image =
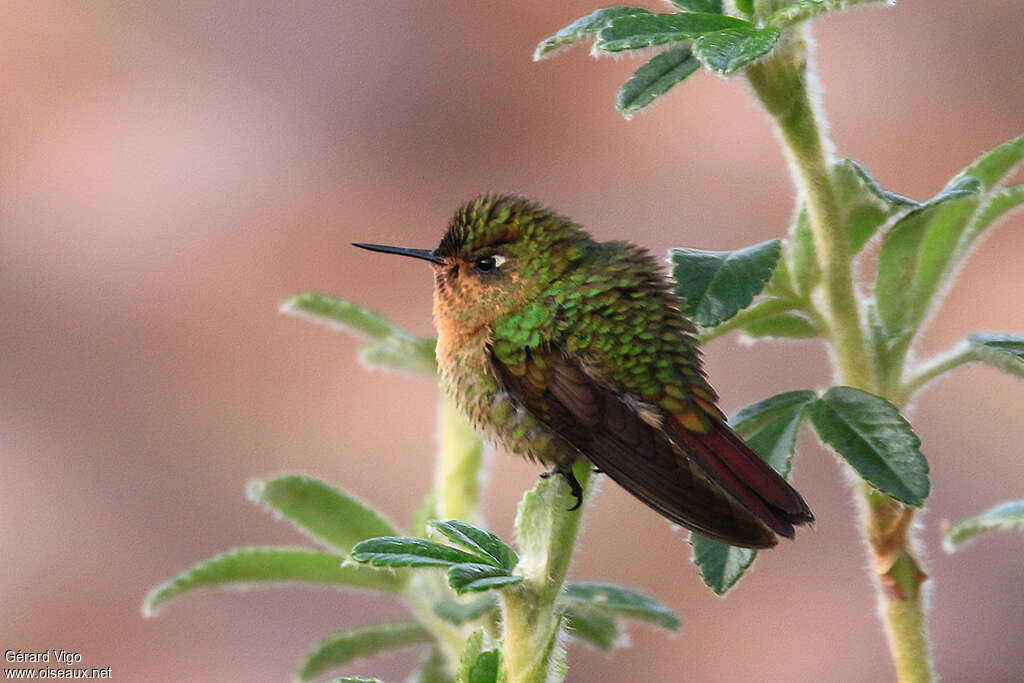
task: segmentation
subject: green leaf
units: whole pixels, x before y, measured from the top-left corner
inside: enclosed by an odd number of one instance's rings
[[[816,392],[804,390],[781,393],[753,404],[740,411],[729,422],[736,431],[770,466],[785,477],[789,475],[798,430],[807,409],[817,398]],[[691,533],[692,560],[699,570],[702,579],[717,595],[723,595],[735,585],[755,559],[757,553],[753,549],[737,547],[708,538],[697,533]]]
[[[434,604],[434,610],[436,614],[446,621],[458,625],[477,619],[498,609],[498,603],[495,595],[486,595],[467,603],[462,603],[451,600],[443,600]]]
[[[250,481],[247,486],[247,496],[251,501],[263,505],[273,513],[289,521],[300,531],[319,544],[343,554],[348,552],[359,541],[380,536],[392,536],[397,533],[391,524],[373,509],[351,496],[316,479],[301,475],[288,474],[261,481]]]
[[[978,180],[985,191],[990,191],[1010,173],[1024,158],[1024,134],[1005,142],[993,149],[983,154],[954,177],[950,184],[955,185],[959,184],[964,178],[969,177]]]
[[[704,583],[718,595],[723,595],[733,587],[751,565],[756,557],[757,552],[752,549],[733,546],[704,536],[695,532],[691,532],[689,540],[692,549],[691,560],[698,569]]]
[[[359,543],[353,548],[350,556],[355,561],[381,567],[450,567],[458,564],[467,563],[475,564],[486,561],[480,555],[468,553],[450,546],[419,538],[393,536],[369,539]]]
[[[496,536],[490,532],[457,520],[450,520],[446,522],[433,521],[429,524],[439,531],[451,541],[477,554],[490,559],[489,563],[507,570],[513,569],[518,562],[518,557],[514,551]]]
[[[429,651],[427,655],[420,663],[409,679],[410,683],[453,683],[453,680],[447,671],[443,656],[439,648],[435,647]]]
[[[656,56],[638,69],[628,81],[619,89],[616,104],[617,108],[626,115],[630,115],[648,106],[658,97],[664,94],[675,85],[688,77],[699,67],[699,63],[687,46],[671,49]]]
[[[839,205],[844,232],[848,235],[853,254],[859,252],[885,221],[897,212],[916,206],[917,202],[897,194],[886,191],[879,184],[861,165],[851,159],[841,159],[832,166],[831,173]]]
[[[673,6],[684,12],[710,13],[723,14],[722,0],[666,0]]]
[[[455,677],[456,683],[492,683],[497,680],[497,674],[500,667],[500,659],[495,660],[494,654],[498,651],[491,649],[484,650],[484,633],[481,628],[472,633],[468,639],[460,656],[459,662]],[[493,676],[488,676],[493,670]]]
[[[807,211],[804,207],[797,215],[796,222],[786,243],[786,254],[790,273],[797,293],[802,296],[808,296],[820,280],[821,271],[817,259]]]
[[[694,51],[696,55],[706,67],[724,76],[731,74],[770,52],[778,41],[781,34],[777,28],[756,29],[752,27],[745,27],[707,33],[699,37],[694,43]]]
[[[360,360],[371,367],[409,371],[429,376],[436,375],[435,341],[415,337],[405,332],[381,316],[348,301],[314,293],[305,293],[293,297],[284,302],[281,307],[282,312],[306,318],[377,342],[363,349],[360,354]]]
[[[928,463],[919,449],[920,441],[896,407],[881,397],[850,387],[833,387],[818,400],[810,405],[810,417],[821,439],[853,467],[862,479],[885,494],[909,505],[920,506],[929,494]]]
[[[660,626],[669,630],[677,630],[680,620],[670,609],[651,596],[634,590],[612,584],[589,582],[567,584],[559,598],[560,602],[569,606],[581,606],[614,615],[625,616]]]
[[[811,338],[819,336],[820,332],[807,316],[795,311],[788,311],[752,323],[743,328],[743,332],[751,338]]]
[[[806,390],[781,393],[748,406],[737,413],[729,422],[732,427],[762,459],[783,476],[787,477],[791,467],[791,460],[795,450],[795,443],[798,430],[808,406],[818,398],[815,392]]]
[[[754,14],[753,0],[736,0],[735,3],[736,9],[741,13],[750,18],[753,18]]]
[[[614,19],[618,17],[650,13],[646,9],[622,6],[616,6],[598,10],[578,19],[538,44],[533,57],[534,61],[538,61],[547,57],[563,48],[592,39],[598,31],[606,26]]]
[[[304,659],[296,674],[297,679],[301,681],[309,681],[332,669],[339,667],[355,659],[373,656],[385,651],[433,642],[433,637],[423,626],[416,622],[398,622],[372,625],[333,634],[314,646]]]
[[[798,23],[821,15],[826,13],[844,9],[851,6],[872,3],[888,3],[892,0],[801,0],[775,11],[766,21],[767,24],[782,28],[792,26]]]
[[[750,23],[740,19],[719,14],[705,13],[655,14],[646,13],[616,18],[599,30],[592,52],[596,54],[603,52],[615,52],[645,48],[675,42],[684,42],[698,37],[706,33],[733,28],[752,27]]]
[[[730,318],[751,303],[754,296],[762,291],[778,261],[782,243],[776,239],[734,251],[720,252],[681,248],[673,248],[670,252],[676,286],[675,292],[686,301],[684,311],[695,323],[707,327],[716,325]]]
[[[1013,531],[1024,532],[1024,501],[1015,501],[1001,504],[981,514],[958,523],[943,535],[943,546],[947,553],[953,553],[969,541],[975,539],[978,535],[992,531]]]
[[[470,668],[467,677],[467,683],[497,683],[500,666],[500,651],[496,649],[492,649],[481,652],[477,659]]]
[[[915,331],[925,317],[935,295],[952,269],[954,252],[965,229],[980,201],[978,193],[960,187],[949,190],[901,217],[883,239],[875,288],[875,299],[880,317],[892,337],[904,337]]]
[[[570,636],[590,644],[604,652],[608,652],[613,649],[620,637],[620,631],[617,619],[601,611],[582,604],[569,605],[565,611],[566,627]]]
[[[235,549],[213,556],[194,565],[168,581],[153,588],[144,599],[142,610],[145,617],[154,616],[169,602],[179,597],[199,590],[218,589],[237,589],[305,584],[323,588],[348,588],[397,591],[404,582],[403,577],[374,571],[366,568],[342,566],[344,557],[301,548],[279,547],[247,547]]]
[[[1007,214],[1020,207],[1024,202],[1024,185],[1017,185],[1007,188],[1000,188],[992,192],[987,196],[986,201],[978,210],[966,230],[963,238],[958,246],[958,257],[969,249],[983,231]]]
[[[505,568],[487,564],[461,563],[453,566],[449,569],[448,576],[449,585],[459,594],[499,589],[509,585],[521,582],[524,577],[511,575]]]
[[[1024,336],[986,333],[977,333],[970,336],[968,340],[975,354],[979,360],[1010,374],[1024,378]]]

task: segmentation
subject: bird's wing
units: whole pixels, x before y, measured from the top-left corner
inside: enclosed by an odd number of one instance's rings
[[[711,426],[703,433],[692,431],[664,409],[642,404],[602,382],[581,363],[558,346],[546,345],[531,348],[512,365],[505,364],[494,352],[490,355],[497,375],[521,404],[555,433],[565,439],[626,490],[669,519],[712,538],[737,546],[758,548],[776,545],[774,532],[792,538],[793,524],[811,520],[810,513],[798,494],[715,415],[706,414],[703,423]]]

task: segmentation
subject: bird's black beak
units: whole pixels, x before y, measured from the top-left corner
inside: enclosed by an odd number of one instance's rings
[[[446,263],[443,258],[435,255],[432,250],[406,248],[382,245],[362,243],[353,243],[353,246],[372,251],[395,254],[405,256],[426,260],[436,264],[443,265]]]

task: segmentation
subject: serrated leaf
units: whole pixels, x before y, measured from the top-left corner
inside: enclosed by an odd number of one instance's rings
[[[416,622],[398,622],[366,626],[354,630],[335,633],[315,645],[305,657],[296,674],[297,679],[301,681],[309,681],[332,669],[336,668],[358,658],[370,657],[385,651],[433,642],[433,637],[423,626]]]
[[[755,559],[757,552],[752,549],[733,546],[706,537],[696,532],[691,532],[689,540],[692,549],[691,560],[698,569],[703,581],[712,591],[721,596],[730,590],[739,580]]]
[[[947,553],[952,553],[981,534],[993,531],[1013,531],[1024,532],[1024,501],[1014,501],[998,505],[981,514],[958,523],[945,533],[943,537],[943,546]]]
[[[809,406],[809,415],[821,439],[846,461],[870,485],[893,498],[912,506],[920,506],[929,494],[928,463],[919,449],[920,441],[909,424],[900,414],[897,408],[881,397],[850,387],[834,387]]]
[[[951,186],[956,184],[966,177],[971,177],[980,182],[984,190],[988,191],[992,189],[1010,173],[1024,158],[1024,135],[1020,135],[1001,144],[995,148],[983,154],[960,172],[951,180]]]
[[[180,597],[200,590],[223,589],[242,589],[288,585],[307,585],[320,588],[348,588],[378,590],[393,592],[401,588],[404,578],[394,574],[386,574],[365,568],[341,566],[344,559],[337,555],[299,548],[281,547],[247,547],[230,550],[201,561],[168,581],[153,588],[144,599],[142,609],[144,616],[154,616],[168,603]]]
[[[467,603],[462,603],[451,600],[443,600],[434,604],[434,610],[436,614],[446,621],[458,625],[477,619],[498,609],[498,603],[495,595],[487,595]]]
[[[660,626],[669,630],[677,630],[680,620],[669,608],[651,596],[628,588],[612,584],[592,582],[568,583],[558,599],[566,605],[581,605],[611,614],[625,616]]]
[[[603,52],[615,52],[645,48],[675,42],[685,42],[711,32],[733,28],[751,27],[750,22],[719,14],[706,13],[652,14],[648,13],[616,18],[599,30],[592,52],[596,54]]]
[[[728,76],[770,52],[778,41],[781,34],[777,28],[772,27],[761,29],[745,27],[707,33],[696,39],[693,45],[694,53],[706,67],[724,76]]]
[[[807,409],[817,398],[816,392],[804,390],[781,393],[753,404],[738,412],[730,421],[730,425],[769,465],[783,476],[788,478],[799,428]],[[735,585],[756,558],[756,550],[737,547],[691,532],[692,560],[699,570],[702,579],[717,595],[723,595]]]
[[[448,567],[464,563],[476,564],[485,561],[481,556],[463,551],[453,547],[424,539],[407,537],[380,537],[360,542],[353,547],[350,556],[355,561],[381,567]]]
[[[820,332],[807,316],[801,313],[793,311],[787,311],[749,324],[743,328],[743,333],[752,338],[811,338],[819,336]]]
[[[496,683],[498,679],[500,664],[500,651],[496,649],[492,649],[481,652],[477,659],[473,664],[469,670],[467,678],[467,683]]]
[[[409,683],[453,683],[453,679],[447,671],[443,656],[439,648],[435,647],[429,651],[425,658],[419,664],[409,679]]]
[[[671,49],[654,57],[646,64],[640,67],[626,83],[618,91],[616,106],[622,112],[627,115],[637,112],[651,104],[656,98],[664,94],[675,85],[688,77],[700,66],[688,47],[680,47]]]
[[[349,301],[315,293],[305,293],[290,298],[281,305],[282,312],[303,317],[377,342],[360,351],[360,360],[369,366],[396,370],[405,370],[429,376],[436,375],[435,341],[416,337],[405,332],[383,317]]]
[[[723,14],[723,8],[722,0],[666,0],[669,4],[685,12],[710,13]]]
[[[515,552],[495,535],[490,532],[457,520],[443,521],[433,521],[429,523],[451,541],[483,557],[490,559],[490,563],[508,570],[513,569],[518,562],[518,557]]]
[[[522,581],[524,577],[511,575],[506,569],[487,564],[460,563],[450,568],[448,574],[449,585],[460,595],[470,592],[476,592],[499,589]]]
[[[897,221],[884,237],[880,254],[875,289],[875,300],[880,318],[892,336],[903,336],[915,331],[925,317],[943,281],[952,270],[954,253],[962,235],[980,201],[980,197],[975,193],[959,187],[944,193],[906,214]]]
[[[565,619],[566,627],[570,636],[587,643],[604,652],[608,652],[613,649],[620,636],[620,630],[617,620],[613,617],[596,609],[580,604],[567,606],[565,613]]]
[[[979,360],[1010,374],[1024,378],[1024,336],[986,333],[977,333],[970,336],[968,340],[975,354]]]
[[[606,26],[613,19],[618,17],[650,13],[645,9],[623,6],[616,6],[597,10],[578,19],[551,36],[540,42],[535,50],[533,57],[534,61],[538,61],[562,49],[577,43],[592,39],[600,29]]]
[[[676,285],[675,292],[685,300],[684,312],[697,324],[707,327],[716,325],[730,318],[751,303],[754,296],[760,293],[770,278],[779,258],[781,247],[780,240],[771,240],[766,242],[734,251],[720,252],[681,248],[675,248],[670,251]]]
[[[290,522],[300,531],[319,544],[343,554],[348,552],[356,542],[379,536],[392,536],[397,533],[391,524],[370,507],[353,497],[319,480],[307,476],[288,474],[265,480],[250,481],[247,486],[247,496],[251,501],[265,506],[276,515]]]

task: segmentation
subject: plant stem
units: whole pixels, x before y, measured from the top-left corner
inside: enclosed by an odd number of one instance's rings
[[[439,455],[436,474],[437,514],[443,520],[455,519],[473,523],[478,522],[479,475],[482,459],[482,443],[472,427],[460,413],[450,398],[441,396],[439,410]]]
[[[841,383],[894,399],[880,377],[878,358],[869,354],[853,279],[852,254],[842,223],[840,208],[830,172],[829,143],[825,136],[824,118],[807,89],[812,80],[806,24],[786,30],[778,49],[762,62],[750,66],[746,73],[755,92],[777,124],[799,192],[799,199],[807,209],[814,245],[822,274],[820,285],[828,331],[828,338]],[[900,682],[919,682],[931,681],[933,669],[927,635],[921,585],[927,577],[916,558],[912,533],[913,510],[861,483],[858,490],[864,533],[875,580],[879,611]],[[774,9],[774,2],[760,1],[754,5],[760,13]]]
[[[586,493],[579,509],[570,511],[573,499],[561,477],[552,477],[541,482],[523,498],[516,521],[517,535],[521,553],[517,572],[525,577],[524,582],[501,593],[503,625],[502,680],[508,683],[540,683],[564,677],[564,655],[559,646],[562,617],[555,604],[563,585],[573,552],[581,521],[593,487],[588,485],[591,475],[589,462],[582,458],[573,470]]]
[[[978,360],[976,352],[968,344],[961,344],[949,352],[937,357],[927,364],[919,367],[901,386],[894,402],[898,405],[904,405],[924,386],[937,377],[955,368]]]
[[[791,30],[772,56],[748,68],[747,75],[757,95],[777,123],[799,191],[800,199],[806,206],[815,248],[822,273],[821,285],[832,345],[846,384],[870,391],[875,374],[867,350],[851,270],[852,254],[842,225],[841,214],[829,171],[828,147],[818,121],[819,114],[808,91],[806,25]]]

